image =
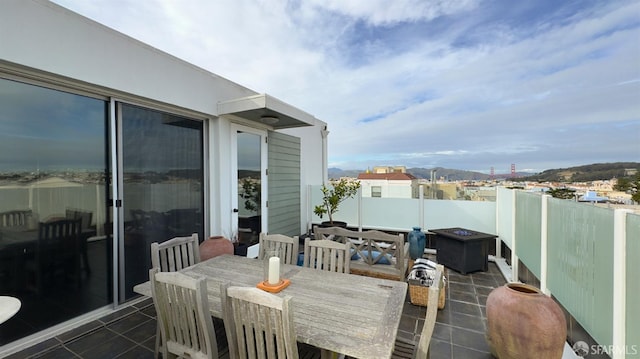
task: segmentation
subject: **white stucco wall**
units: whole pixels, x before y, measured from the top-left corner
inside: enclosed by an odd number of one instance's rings
[[[362,191],[362,197],[371,197],[371,188],[377,186],[381,187],[381,198],[412,198],[412,181],[408,180],[364,180],[360,180]]]

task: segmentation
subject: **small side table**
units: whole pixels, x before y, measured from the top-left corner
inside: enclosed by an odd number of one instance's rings
[[[17,313],[21,307],[21,301],[15,297],[5,296],[0,296],[0,323],[5,322]]]

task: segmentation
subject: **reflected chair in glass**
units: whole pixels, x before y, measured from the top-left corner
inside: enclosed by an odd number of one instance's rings
[[[295,265],[297,261],[298,245],[299,241],[297,236],[291,237],[280,234],[272,234],[260,233],[259,244],[259,258],[264,260],[264,254],[275,251],[280,259],[282,263]]]
[[[33,214],[32,210],[10,210],[12,211],[0,212],[0,227],[20,228],[29,229],[31,223],[33,219]]]
[[[22,259],[23,253],[23,248],[5,248],[0,251],[0,279],[1,289],[5,291],[12,291],[16,290],[20,287],[19,278],[21,269],[19,264]],[[31,229],[34,219],[32,210],[9,210],[11,211],[0,212],[0,230],[5,230],[19,232]],[[4,236],[0,231],[0,239]]]
[[[222,309],[229,346],[230,358],[246,357],[251,358],[284,358],[298,359],[299,357],[292,311],[290,307],[291,296],[280,297],[253,287],[241,287],[231,286],[227,283],[222,283],[221,288]],[[238,355],[243,352],[243,356]]]
[[[164,345],[161,349],[163,358],[175,357],[198,358],[218,358],[218,351],[213,322],[210,314],[207,293],[206,279],[203,277],[196,279],[177,272],[160,272],[158,268],[152,268],[149,273],[153,300],[156,311],[158,325]]]
[[[329,240],[312,240],[306,237],[305,242],[303,267],[312,268],[326,271],[342,273],[350,273],[351,249],[351,243],[342,243]]]
[[[42,294],[43,292],[45,281],[49,283],[56,277],[69,278],[76,287],[80,287],[81,283],[80,262],[80,243],[81,221],[78,219],[63,219],[47,222],[41,222],[39,225],[39,231],[38,238],[32,261],[27,261],[26,266],[28,272],[31,272],[33,279],[33,286],[37,294]]]
[[[86,274],[89,275],[91,272],[88,257],[88,253],[87,242],[88,238],[96,234],[95,227],[93,231],[91,229],[93,214],[92,212],[80,210],[69,208],[67,208],[65,214],[67,219],[81,219],[81,232],[80,245],[81,257]]]

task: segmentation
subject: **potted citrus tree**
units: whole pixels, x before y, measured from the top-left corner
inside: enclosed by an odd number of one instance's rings
[[[326,214],[329,220],[322,223],[323,226],[339,226],[346,227],[347,223],[343,222],[334,221],[333,216],[338,210],[340,203],[349,198],[352,198],[357,192],[360,187],[360,182],[343,178],[342,179],[330,181],[330,186],[323,184],[321,190],[323,194],[322,203],[315,206],[314,213],[321,218]]]

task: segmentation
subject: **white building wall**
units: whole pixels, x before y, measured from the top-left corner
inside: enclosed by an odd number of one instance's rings
[[[381,198],[412,198],[412,181],[408,180],[407,181],[403,180],[366,180],[360,179],[362,195],[364,197],[371,197],[371,188],[377,186],[381,187]]]

